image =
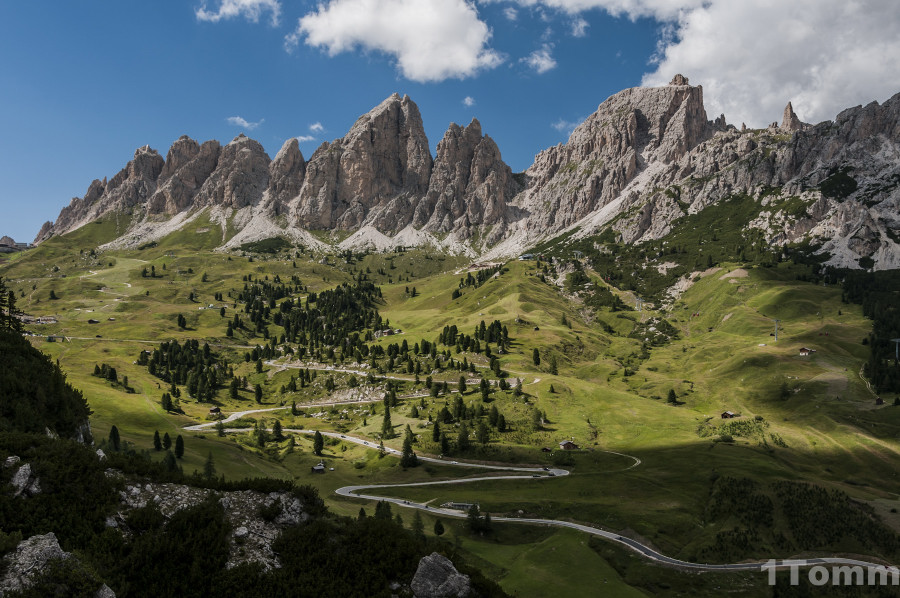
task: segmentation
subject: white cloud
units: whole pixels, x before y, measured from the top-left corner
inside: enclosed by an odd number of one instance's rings
[[[566,134],[566,136],[570,136],[573,131],[582,121],[567,121],[563,119],[560,119],[556,122],[551,124],[551,127],[558,131]]]
[[[315,122],[309,126],[309,131],[318,133],[323,131],[324,129],[323,125],[319,122]]]
[[[463,100],[462,103],[467,107],[471,107],[475,105],[476,103],[475,99],[470,96],[466,96]]]
[[[521,63],[522,61],[539,74],[542,74],[556,67],[557,63],[551,54],[552,49],[552,45],[548,44],[544,44],[541,49],[536,50],[526,57],[521,59]]]
[[[264,122],[264,118],[257,122],[250,122],[243,118],[239,116],[232,116],[225,119],[229,124],[237,126],[244,128],[248,130],[254,130]]]
[[[297,30],[285,38],[285,47],[289,50],[303,40],[307,45],[326,49],[331,56],[356,49],[381,52],[393,56],[402,75],[410,80],[425,82],[471,76],[481,70],[495,67],[503,62],[503,57],[488,46],[492,34],[486,23],[479,19],[475,6],[466,0],[331,0],[326,4],[320,4],[317,10],[301,17]]]
[[[305,135],[301,136],[298,136],[297,139],[299,143],[304,143],[314,141],[317,139],[313,136]]]
[[[571,14],[575,14],[593,9],[602,9],[614,16],[626,16],[632,19],[643,17],[652,17],[663,20],[676,18],[680,13],[688,9],[700,7],[711,0],[511,0],[522,6],[542,6],[559,10]],[[503,1],[501,0],[480,0],[484,3]]]
[[[510,21],[516,21],[518,17],[518,11],[512,6],[504,8],[503,13],[506,19]]]
[[[218,9],[211,11],[207,9],[207,4],[205,0],[195,12],[196,18],[202,21],[217,22],[237,17],[243,17],[252,22],[256,23],[264,12],[271,12],[271,26],[278,26],[281,8],[279,0],[221,0]]]
[[[584,18],[578,17],[572,21],[571,26],[571,32],[573,36],[578,38],[585,37],[589,24]]]
[[[843,108],[875,100],[882,101],[900,90],[900,34],[900,14],[895,0],[796,0],[787,4],[760,0],[736,2],[715,0],[684,14],[676,21],[675,35],[659,51],[655,71],[644,76],[643,83],[647,85],[664,84],[678,71],[691,79],[691,84],[703,84],[708,115],[713,116],[724,113],[730,122],[759,126],[781,120],[782,110],[789,99],[801,120],[813,123],[832,118]]]

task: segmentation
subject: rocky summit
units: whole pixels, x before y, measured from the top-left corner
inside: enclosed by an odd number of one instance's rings
[[[780,120],[763,129],[729,126],[724,115],[709,120],[704,106],[702,87],[677,74],[666,87],[626,89],[610,97],[572,133],[567,142],[540,152],[526,172],[514,174],[477,119],[466,126],[451,124],[432,158],[418,107],[408,96],[392,95],[358,119],[345,136],[320,146],[306,162],[295,139],[288,140],[272,160],[259,143],[242,135],[223,146],[213,140],[201,143],[184,136],[175,141],[165,157],[144,145],[112,179],[94,180],[83,197],[73,199],[52,223],[44,224],[35,242],[64,234],[111,213],[128,218],[116,246],[134,246],[158,239],[205,212],[229,232],[223,247],[279,236],[310,245],[322,243],[318,230],[345,233],[331,237],[343,247],[435,246],[451,251],[493,257],[510,256],[567,231],[582,236],[609,231],[623,242],[634,243],[665,237],[681,218],[738,195],[756,203],[755,217],[739,225],[757,230],[774,245],[807,241],[834,266],[859,267],[860,258],[871,259],[876,269],[900,268],[900,216],[900,94],[883,103],[849,108],[832,120],[814,125],[802,122],[789,101]]]

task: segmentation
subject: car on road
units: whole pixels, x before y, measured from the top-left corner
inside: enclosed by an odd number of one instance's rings
[[[550,468],[548,467],[543,467],[542,469],[545,471],[550,471]]]
[[[533,474],[532,477],[535,478],[539,478],[542,477],[538,474]]]

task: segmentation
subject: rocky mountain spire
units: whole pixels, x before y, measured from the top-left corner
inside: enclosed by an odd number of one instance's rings
[[[194,140],[185,135],[174,142],[169,150],[157,183],[158,189],[148,202],[147,211],[151,214],[165,213],[173,215],[191,206],[195,195],[216,168],[220,151],[220,144],[215,140],[204,142],[201,146]]]
[[[418,107],[408,96],[401,97],[395,93],[359,119],[344,137],[320,146],[307,163],[305,179],[296,211],[299,226],[311,229],[336,229],[350,230],[362,226],[371,212],[395,214],[398,219],[380,221],[380,227],[398,230],[406,225],[411,217],[411,208],[426,192],[431,173],[432,160]]]
[[[293,138],[286,141],[270,165],[269,185],[268,190],[270,205],[274,215],[279,215],[285,212],[288,203],[299,195],[306,172],[306,162],[299,148],[298,138]]]
[[[801,130],[804,128],[804,124],[800,120],[798,116],[794,113],[791,102],[789,101],[784,110],[783,117],[780,128],[784,130],[792,132]]]

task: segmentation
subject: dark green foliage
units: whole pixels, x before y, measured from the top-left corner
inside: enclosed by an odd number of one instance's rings
[[[314,435],[314,453],[318,456],[322,456],[322,452],[324,447],[324,439],[322,434],[317,430]]]
[[[440,536],[444,534],[445,529],[440,519],[436,519],[433,530],[435,535]]]
[[[67,383],[65,375],[48,357],[32,347],[24,338],[14,332],[0,331],[0,412],[0,432],[16,431],[42,433],[48,428],[63,437],[74,437],[78,428],[85,423],[91,412],[82,394]]]
[[[182,436],[178,435],[176,439],[175,446],[174,454],[176,458],[181,459],[184,454],[184,441]]]
[[[862,304],[863,314],[873,320],[872,335],[863,341],[870,346],[871,351],[869,359],[865,366],[865,373],[879,392],[900,392],[900,364],[896,359],[896,347],[891,339],[900,338],[900,304],[897,300],[897,295],[900,290],[900,271],[896,270],[869,272],[853,270],[834,273],[834,276],[844,276],[843,294],[846,301]]]
[[[138,357],[138,364],[147,366],[149,373],[172,385],[186,385],[189,394],[199,401],[210,401],[215,395],[216,389],[225,383],[228,369],[228,363],[219,357],[206,343],[202,345],[195,339],[185,341],[182,346],[175,340],[161,343],[159,347],[149,354],[142,352]]]
[[[849,175],[851,168],[842,168],[837,170],[827,178],[820,184],[820,189],[824,197],[839,199],[844,199],[854,192],[858,187],[858,183],[853,177]]]
[[[257,241],[245,243],[240,246],[241,251],[253,253],[263,253],[274,254],[286,249],[293,247],[292,243],[281,237],[274,237]]]
[[[117,451],[121,451],[121,441],[119,432],[117,426],[113,425],[110,430],[109,435],[109,445],[112,450]]]
[[[155,451],[161,451],[162,449],[162,445],[160,436],[158,431],[157,429],[154,433],[153,442],[153,446]]]
[[[26,499],[13,497],[11,493],[0,492],[0,520],[6,533],[21,532],[23,537],[54,531],[64,549],[85,545],[94,535],[104,531],[106,514],[118,501],[113,482],[103,474],[105,465],[101,464],[93,450],[71,440],[51,439],[41,432],[37,434],[25,434],[17,432],[0,433],[0,461],[11,455],[16,455],[31,466],[33,473],[39,478],[42,492]],[[8,481],[13,472],[4,469],[3,483]]]

